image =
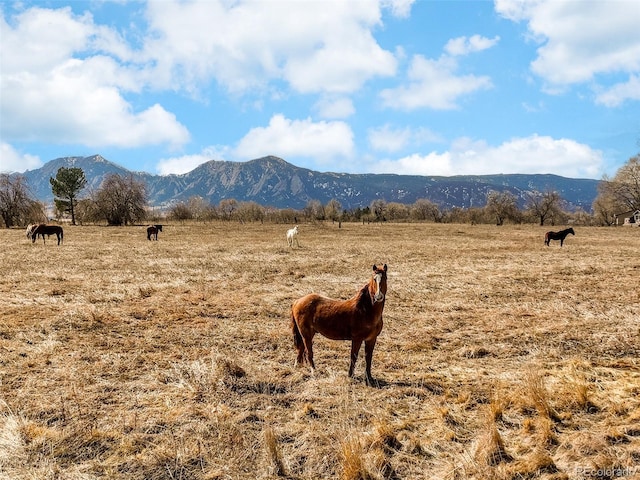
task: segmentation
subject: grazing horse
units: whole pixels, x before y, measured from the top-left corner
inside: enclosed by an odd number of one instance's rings
[[[353,376],[354,368],[361,345],[365,342],[366,380],[367,385],[374,385],[374,380],[371,374],[372,357],[377,338],[383,327],[382,315],[387,291],[387,264],[382,267],[374,265],[371,279],[349,300],[336,300],[316,294],[309,294],[295,301],[291,308],[291,323],[297,355],[296,366],[304,361],[304,353],[313,371],[315,367],[313,356],[312,342],[315,334],[319,333],[332,340],[351,340],[351,348],[349,377]]]
[[[27,238],[31,238],[32,233],[34,229],[39,225],[36,224],[29,224],[26,229],[26,236]]]
[[[286,235],[287,241],[289,247],[293,247],[293,245],[294,241],[299,248],[298,235],[298,225],[297,225],[293,228],[288,230]]]
[[[47,243],[45,241],[44,235],[51,236],[49,235],[55,234],[57,238],[57,246],[63,241],[63,231],[62,227],[57,225],[53,225],[39,224],[32,230],[31,235],[32,243],[35,242],[38,235],[42,235],[43,243]]]
[[[573,228],[569,228],[558,232],[550,231],[545,234],[545,245],[549,246],[551,240],[560,240],[560,246],[562,247],[564,241],[567,235],[570,234],[575,235]]]
[[[162,232],[162,225],[152,225],[147,228],[147,236],[148,240],[152,240],[152,236],[157,242],[158,238],[158,232]]]

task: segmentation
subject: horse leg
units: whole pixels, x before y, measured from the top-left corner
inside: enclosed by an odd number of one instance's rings
[[[352,339],[351,351],[350,360],[350,364],[348,376],[352,378],[359,351],[361,347],[363,340],[361,339]]]
[[[311,368],[312,374],[315,372],[315,364],[313,358],[313,345],[312,347],[313,339],[313,332],[311,335],[303,337],[304,346],[306,351],[306,356]]]
[[[304,362],[304,358],[305,348],[304,342],[297,325],[295,319],[292,314],[291,320],[293,335],[294,345],[297,351],[297,357],[295,362],[294,367],[296,367]]]
[[[365,341],[365,352],[366,368],[365,373],[366,371],[366,382],[368,386],[374,386],[374,380],[371,373],[371,368],[373,352],[377,341],[377,337],[374,337],[373,339]]]

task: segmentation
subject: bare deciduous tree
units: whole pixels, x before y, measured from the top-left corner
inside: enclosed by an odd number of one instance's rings
[[[332,199],[326,204],[325,211],[326,217],[334,222],[340,219],[343,211],[341,203],[336,199]]]
[[[531,215],[539,220],[539,225],[543,226],[546,220],[553,219],[560,216],[561,210],[561,198],[557,191],[548,191],[543,193],[538,192],[534,192],[529,195],[529,198],[527,208]]]
[[[112,174],[107,176],[93,198],[99,215],[102,219],[106,220],[109,225],[125,225],[137,223],[145,219],[146,215],[145,207],[147,203],[147,197],[145,185],[143,183],[136,181],[132,174],[126,177],[116,174]]]
[[[18,176],[12,177],[7,174],[0,174],[0,215],[7,229],[16,225],[24,225],[34,220],[41,221],[46,219],[40,204],[29,197],[27,187],[23,176]]]
[[[374,221],[385,221],[385,210],[388,202],[382,199],[378,199],[371,202],[370,207],[371,212],[373,215]]]
[[[442,222],[442,214],[438,206],[433,202],[427,199],[418,199],[413,205],[411,211],[411,215],[414,219],[419,220],[431,220],[435,222]]]
[[[231,198],[229,199],[224,199],[219,202],[218,208],[221,215],[224,220],[231,220],[235,211],[237,210],[238,206],[238,200]]]
[[[640,209],[640,154],[628,159],[627,163],[620,168],[612,179],[604,178],[599,187],[599,194],[596,201],[600,207],[607,205],[612,206],[618,211],[613,213],[620,213],[624,211],[634,211]]]
[[[611,180],[605,175],[598,185],[598,194],[592,205],[592,209],[594,213],[596,224],[608,226],[615,224],[616,214],[621,213],[624,209],[616,199],[609,184]]]
[[[303,212],[305,216],[311,219],[321,221],[325,219],[325,210],[323,204],[318,200],[310,200],[304,208]]]
[[[506,219],[516,219],[518,212],[516,197],[510,192],[499,192],[491,190],[487,195],[487,202],[485,207],[488,214],[494,217],[496,221],[496,225],[500,226],[503,225]]]
[[[250,222],[257,221],[261,222],[264,221],[265,215],[265,209],[260,205],[256,202],[252,201],[240,202],[236,213],[239,219],[244,222]]]

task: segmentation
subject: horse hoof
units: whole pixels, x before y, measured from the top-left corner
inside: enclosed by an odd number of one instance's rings
[[[372,387],[379,388],[379,384],[373,377],[369,377],[365,379],[365,382],[367,386]]]

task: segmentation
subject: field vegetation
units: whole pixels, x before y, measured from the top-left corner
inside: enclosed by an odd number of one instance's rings
[[[27,240],[22,229],[0,229],[0,478],[13,479],[290,479],[539,479],[640,478],[640,337],[638,280],[640,273],[640,229],[576,227],[576,235],[546,247],[542,237],[548,228],[530,225],[391,224],[333,223],[300,224],[300,248],[288,248],[285,237],[287,225],[230,222],[188,223],[165,224],[158,241],[148,241],[144,227],[65,226],[64,244]],[[296,367],[288,310],[294,299],[311,292],[347,299],[368,280],[373,263],[389,265],[384,327],[372,359],[377,388],[365,386],[362,351],[353,380],[347,377],[349,344],[315,337],[316,371]]]

